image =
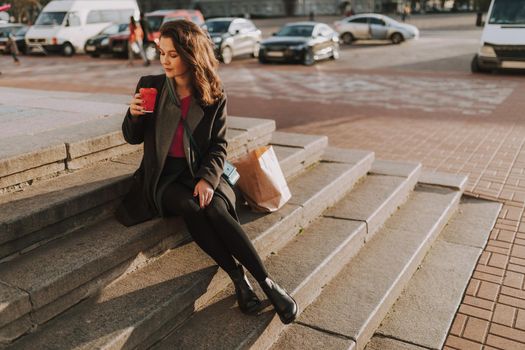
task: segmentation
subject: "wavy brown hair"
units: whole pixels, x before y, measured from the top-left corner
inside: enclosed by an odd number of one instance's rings
[[[210,105],[215,103],[224,96],[221,80],[217,72],[219,63],[215,56],[213,48],[213,43],[206,33],[198,26],[192,22],[187,20],[176,20],[164,24],[160,29],[160,37],[171,38],[178,55],[189,68],[191,73],[191,81],[200,101],[204,105]]]

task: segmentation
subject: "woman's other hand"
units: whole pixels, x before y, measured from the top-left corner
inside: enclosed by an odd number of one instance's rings
[[[130,114],[135,117],[137,117],[145,114],[144,109],[142,106],[143,101],[141,97],[140,93],[136,93],[130,103]]]
[[[202,179],[201,178],[197,184],[196,184],[193,195],[194,197],[198,196],[199,198],[199,202],[200,208],[203,208],[207,206],[211,201],[213,197],[214,191],[212,187],[206,180]]]

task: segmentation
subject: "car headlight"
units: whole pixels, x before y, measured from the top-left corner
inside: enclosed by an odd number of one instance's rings
[[[104,46],[109,44],[109,38],[106,38],[101,41],[101,45],[102,45]]]
[[[292,50],[302,50],[306,48],[306,45],[302,44],[298,45],[295,45],[288,47]]]
[[[484,45],[480,48],[479,53],[480,56],[491,57],[496,57],[496,54],[494,49],[492,46]]]
[[[222,38],[220,37],[215,37],[211,40],[213,40],[213,42],[217,44],[221,42],[222,40]]]

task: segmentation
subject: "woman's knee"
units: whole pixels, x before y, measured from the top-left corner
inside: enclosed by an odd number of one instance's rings
[[[223,199],[218,197],[213,197],[212,201],[210,203],[205,209],[204,211],[207,217],[213,222],[216,220],[221,220],[225,215],[229,215],[226,205]]]
[[[174,215],[178,215],[191,217],[197,215],[200,209],[193,199],[189,198],[179,199],[181,198],[173,198],[165,201],[165,207]]]

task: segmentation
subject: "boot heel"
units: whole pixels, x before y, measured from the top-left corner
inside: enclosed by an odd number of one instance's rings
[[[255,313],[260,310],[261,306],[261,302],[254,291],[250,283],[245,274],[242,266],[238,265],[236,270],[229,272],[228,273],[234,284],[237,301],[239,308],[243,313],[247,314],[251,314]]]
[[[285,289],[281,287],[275,282],[269,278],[266,278],[264,281],[260,282],[261,287],[268,298],[273,305],[280,319],[283,324],[289,324],[295,320],[298,312],[298,306],[295,300],[289,294]]]

